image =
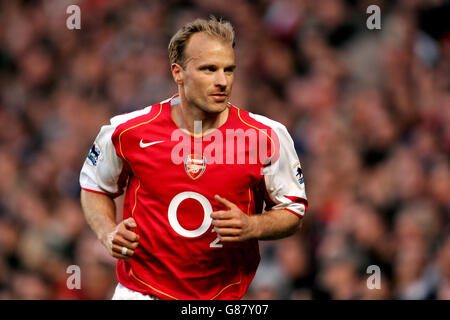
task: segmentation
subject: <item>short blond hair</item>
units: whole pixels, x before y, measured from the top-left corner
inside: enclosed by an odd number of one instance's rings
[[[168,49],[170,64],[177,63],[184,68],[184,65],[186,58],[184,53],[186,45],[192,34],[199,32],[205,32],[210,35],[218,38],[228,43],[234,48],[235,42],[235,36],[233,27],[230,22],[216,19],[216,17],[210,15],[209,20],[201,19],[197,19],[185,25],[174,34],[169,43]]]

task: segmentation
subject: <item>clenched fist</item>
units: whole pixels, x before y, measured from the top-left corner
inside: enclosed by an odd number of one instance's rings
[[[132,230],[137,227],[135,220],[132,218],[128,218],[117,225],[112,232],[108,233],[105,238],[103,242],[108,251],[113,258],[128,260],[134,255],[134,251],[137,247],[139,243],[139,236]]]
[[[241,210],[233,203],[226,199],[216,195],[215,200],[227,209],[225,210],[216,211],[211,214],[212,222],[218,235],[222,242],[237,242],[244,241],[257,237],[257,227],[254,218],[248,215]]]

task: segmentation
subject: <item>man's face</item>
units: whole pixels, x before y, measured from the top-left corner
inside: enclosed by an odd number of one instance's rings
[[[183,69],[172,66],[175,79],[183,92],[189,105],[208,113],[218,113],[225,110],[230,97],[234,76],[235,61],[234,52],[232,46],[219,38],[213,37],[203,32],[192,34],[185,48],[185,56],[186,58]]]

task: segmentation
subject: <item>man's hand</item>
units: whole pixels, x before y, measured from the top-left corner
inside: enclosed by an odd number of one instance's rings
[[[133,218],[128,218],[117,225],[112,232],[106,234],[105,238],[102,242],[107,249],[111,256],[115,258],[127,260],[131,258],[134,253],[134,250],[138,247],[139,237],[135,232],[131,231],[138,226]]]
[[[246,214],[233,203],[224,198],[216,195],[214,199],[228,210],[216,211],[211,214],[212,223],[215,227],[215,229],[222,242],[236,242],[245,241],[256,237],[257,233],[255,221],[252,217]]]

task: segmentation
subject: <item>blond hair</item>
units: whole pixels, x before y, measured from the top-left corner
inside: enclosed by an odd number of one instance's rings
[[[234,48],[235,42],[235,37],[234,30],[230,22],[216,19],[216,17],[210,15],[209,20],[201,19],[197,19],[185,25],[174,34],[169,43],[168,49],[170,64],[175,63],[180,64],[184,69],[184,65],[186,58],[184,52],[186,45],[192,34],[199,32],[205,32],[210,35],[218,38],[228,43]]]

